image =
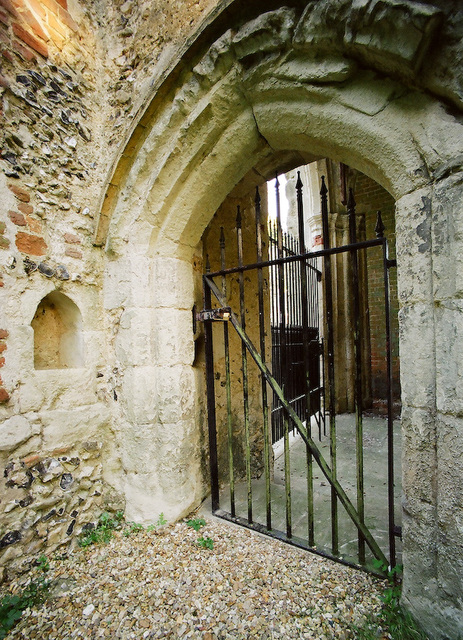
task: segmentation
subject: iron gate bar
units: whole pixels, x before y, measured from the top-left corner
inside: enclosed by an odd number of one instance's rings
[[[266,502],[266,521],[268,530],[272,529],[271,522],[271,490],[270,467],[269,429],[268,412],[267,383],[265,378],[261,371],[261,389],[262,395],[263,417],[264,447],[264,466],[265,480]],[[263,283],[263,272],[261,267],[257,270],[258,282],[258,297],[259,319],[259,326],[260,348],[262,360],[265,361],[265,350],[266,346],[265,335],[265,321],[264,306]],[[262,263],[262,240],[261,217],[261,200],[258,188],[256,185],[255,202],[256,245],[258,263]]]
[[[324,258],[324,286],[327,332],[328,389],[329,395],[330,439],[330,459],[332,472],[335,479],[337,475],[336,444],[335,390],[334,353],[334,336],[333,313],[332,287],[331,270],[331,253],[325,253]],[[325,182],[325,177],[321,176],[322,184],[320,193],[321,197],[321,209],[324,249],[329,251],[330,247],[327,195],[328,191]],[[334,486],[332,483],[331,494],[331,514],[332,536],[332,551],[335,556],[339,554],[337,495]]]
[[[219,276],[226,275],[253,270],[274,266],[282,264],[315,258],[323,257],[327,255],[334,255],[340,253],[344,253],[353,249],[365,249],[377,246],[381,246],[384,242],[384,238],[378,238],[359,242],[354,245],[348,244],[341,247],[333,247],[329,249],[325,249],[307,253],[264,261],[261,263],[253,263],[248,265],[238,266],[212,272],[207,272],[207,275],[212,278]],[[320,271],[309,264],[308,267],[312,269],[321,275]]]
[[[245,460],[246,468],[247,490],[248,520],[251,524],[253,520],[252,507],[252,493],[251,470],[250,430],[249,419],[248,375],[247,372],[247,353],[245,345],[242,342],[242,375],[243,401],[245,436]],[[237,241],[238,263],[239,267],[243,265],[242,223],[240,206],[238,204],[237,211],[236,225]],[[244,289],[244,277],[243,272],[239,272],[239,293],[240,307],[241,325],[245,332],[245,312]]]
[[[235,516],[235,491],[234,470],[233,447],[232,421],[231,402],[230,356],[229,355],[229,339],[228,322],[224,322],[223,328],[224,336],[225,367],[226,387],[227,419],[227,440],[228,448],[229,470],[230,504],[231,514]],[[220,241],[221,268],[225,270],[225,243],[224,228],[221,226]],[[222,276],[222,294],[225,300],[227,297],[226,280],[226,276]]]
[[[391,335],[390,306],[389,297],[389,268],[396,266],[396,261],[389,261],[388,252],[388,245],[384,241],[383,248],[383,263],[385,302],[386,347],[386,360],[388,388],[388,396],[387,400],[388,410],[388,493],[389,527],[390,563],[392,567],[396,564],[396,550],[395,537],[396,533],[394,507],[394,487],[393,424],[392,405],[393,401],[392,394],[392,368]],[[377,211],[377,218],[376,230],[378,238],[385,240],[383,234],[385,228],[383,224],[380,211]]]
[[[280,365],[282,385],[282,392],[284,395],[287,373],[286,331],[286,317],[285,282],[284,263],[278,263],[279,310],[280,344]],[[286,534],[288,538],[292,538],[291,488],[290,467],[289,434],[289,421],[287,413],[283,413],[284,438],[285,484],[286,526]],[[278,258],[281,259],[283,255],[283,245],[281,221],[279,186],[278,176],[277,175],[275,180],[276,202],[277,242]]]
[[[219,508],[219,492],[218,469],[217,444],[216,421],[215,394],[214,369],[212,322],[210,319],[204,322],[205,332],[205,350],[206,372],[207,400],[208,422],[209,454],[209,459],[211,478],[211,506],[213,512]],[[209,287],[204,287],[203,299],[204,309],[211,309],[211,292]],[[208,269],[208,265],[209,261],[207,256],[206,265],[206,272]]]
[[[302,422],[284,396],[281,388],[271,374],[266,364],[261,359],[259,354],[242,328],[234,312],[231,312],[230,321],[257,365],[264,375],[269,385],[279,398],[304,441],[310,448],[313,456],[331,486],[335,489],[340,501],[358,530],[360,530],[366,542],[374,556],[387,567],[389,562],[367,528],[360,520],[355,508],[329,467],[315,443],[309,436]],[[207,274],[202,277],[206,289],[210,289],[220,304],[224,304],[220,291],[210,276]],[[210,400],[213,404],[215,398],[211,397],[214,392],[213,384],[208,390],[208,408]],[[213,510],[215,515],[220,515],[219,506],[217,501],[217,509]],[[210,428],[215,428],[214,420],[210,424]],[[213,418],[215,418],[215,403],[214,405]],[[212,376],[208,375],[208,382]],[[257,528],[255,524],[252,528]]]
[[[300,278],[302,294],[302,315],[304,368],[306,373],[305,386],[306,395],[305,398],[305,407],[306,425],[309,437],[312,437],[311,422],[311,389],[310,374],[309,351],[309,335],[308,328],[309,324],[308,311],[307,286],[307,271],[305,262],[300,262]],[[313,462],[310,447],[306,444],[307,474],[307,499],[308,521],[308,541],[310,546],[314,546],[314,506],[313,483]],[[304,219],[302,190],[303,186],[299,170],[296,185],[297,209],[299,237],[299,253],[305,253],[305,246]],[[319,439],[321,439],[321,435],[319,431]]]
[[[361,343],[359,277],[359,271],[357,251],[351,250],[352,270],[354,331],[355,384],[355,390],[354,394],[356,425],[356,468],[357,490],[357,510],[363,523],[365,519],[364,463],[363,450],[363,413],[362,380]],[[356,205],[352,190],[350,187],[347,204],[347,210],[349,221],[350,243],[355,244],[357,239],[356,226]],[[358,547],[359,559],[360,563],[365,563],[365,541],[359,532]]]

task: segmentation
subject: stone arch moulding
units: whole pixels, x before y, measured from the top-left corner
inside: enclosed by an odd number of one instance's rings
[[[38,305],[31,323],[34,333],[34,369],[52,369],[79,368],[84,365],[84,350],[82,330],[82,317],[79,308],[69,297],[58,291],[52,291],[43,298]]]
[[[142,273],[147,287],[119,292],[134,321],[153,330],[140,348],[131,348],[125,375],[124,415],[144,433],[146,465],[140,463],[136,449],[126,455],[125,491],[133,516],[169,503],[171,517],[185,513],[199,497],[197,388],[199,384],[192,367],[194,354],[190,323],[194,291],[192,258],[206,226],[227,194],[250,171],[264,181],[267,169],[287,170],[296,157],[312,158],[329,157],[358,169],[377,181],[397,199],[397,253],[400,305],[404,458],[404,598],[434,637],[463,637],[461,602],[463,566],[461,531],[452,506],[463,474],[463,464],[455,452],[463,450],[462,408],[454,398],[451,360],[458,357],[457,350],[446,357],[436,350],[435,336],[451,324],[455,310],[445,306],[450,298],[461,298],[463,288],[458,273],[448,277],[449,264],[463,250],[449,230],[463,205],[461,170],[462,144],[461,101],[444,75],[440,85],[432,71],[422,72],[422,61],[431,49],[445,16],[436,5],[407,1],[333,2],[322,0],[316,3],[289,2],[283,8],[272,2],[271,12],[252,2],[254,15],[231,11],[210,25],[180,60],[147,103],[110,177],[96,232],[95,244],[106,245],[110,284],[138,282]],[[439,422],[457,442],[451,451],[436,429]],[[159,460],[157,477],[152,471],[154,458]],[[434,227],[438,211],[443,227]],[[144,345],[151,344],[151,359]],[[152,504],[146,508],[148,493]]]

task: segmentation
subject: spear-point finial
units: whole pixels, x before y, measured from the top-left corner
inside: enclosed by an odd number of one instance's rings
[[[237,229],[241,229],[242,225],[242,219],[241,212],[239,204],[237,207],[237,211],[236,224]]]
[[[206,273],[210,273],[211,269],[210,261],[209,258],[209,254],[207,254],[206,257],[206,263],[205,267],[206,269]]]
[[[261,199],[259,191],[258,186],[256,186],[255,199],[255,203],[256,207],[260,204],[261,200]]]
[[[279,185],[278,174],[276,171],[275,176],[275,187],[278,191]]]
[[[325,181],[325,176],[321,176],[322,185],[321,186],[320,194],[323,196],[325,196],[328,192],[328,190]]]
[[[296,189],[298,190],[302,190],[303,186],[302,179],[301,181],[300,171],[298,171],[297,174],[298,176],[296,184]]]
[[[223,249],[225,248],[225,243],[224,228],[225,227],[221,226],[220,237],[220,248]]]
[[[380,238],[384,237],[385,226],[384,226],[381,215],[381,211],[379,209],[377,212],[377,217],[375,229],[376,237]]]
[[[349,188],[349,192],[347,202],[347,208],[348,210],[352,210],[355,209],[356,203],[353,192],[352,188]]]

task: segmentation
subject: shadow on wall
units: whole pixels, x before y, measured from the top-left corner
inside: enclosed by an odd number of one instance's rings
[[[31,324],[34,331],[34,369],[47,369],[78,368],[84,366],[84,348],[82,330],[82,318],[80,310],[72,300],[60,292],[54,291],[43,298],[39,304]]]

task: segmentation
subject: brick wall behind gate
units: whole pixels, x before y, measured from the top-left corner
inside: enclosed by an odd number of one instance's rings
[[[369,315],[371,338],[371,364],[373,408],[382,411],[385,407],[385,402],[387,393],[385,328],[384,295],[384,281],[382,255],[380,250],[368,250],[368,281]],[[357,212],[366,214],[366,239],[375,239],[376,212],[380,209],[385,228],[384,235],[388,240],[390,258],[395,258],[395,202],[391,195],[377,183],[366,175],[358,173],[355,187],[355,198],[357,205]],[[400,402],[399,357],[398,344],[398,308],[397,285],[397,270],[393,267],[389,270],[390,282],[392,367],[393,375],[393,396],[394,403],[397,409]]]

